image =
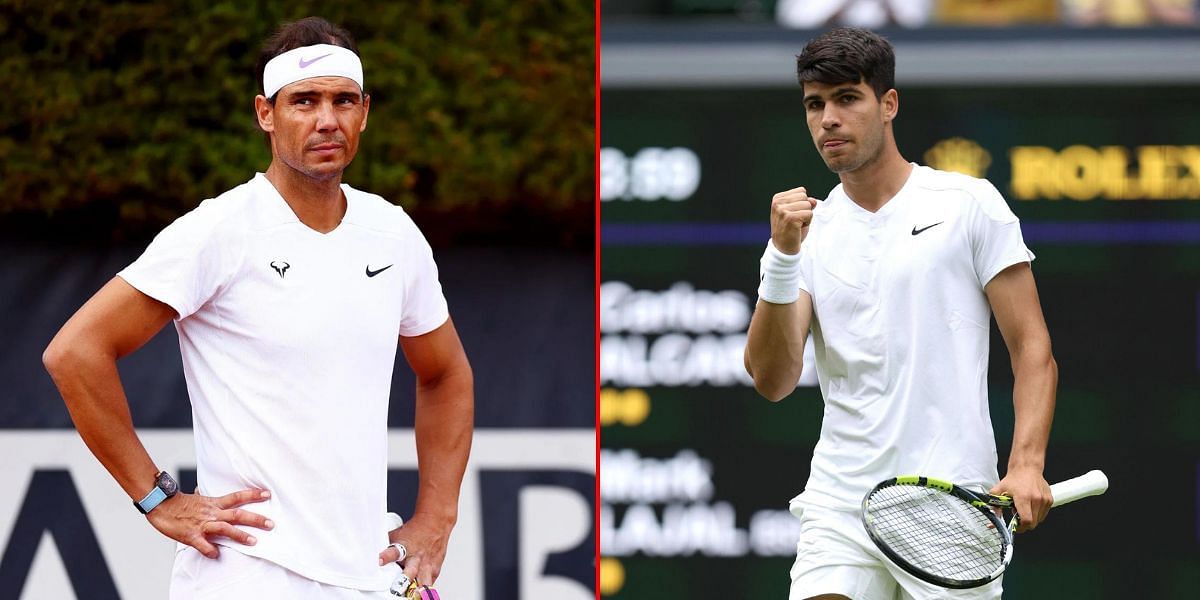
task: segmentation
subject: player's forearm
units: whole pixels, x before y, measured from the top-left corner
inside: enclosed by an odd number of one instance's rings
[[[804,347],[808,331],[808,324],[804,318],[801,301],[784,305],[774,304],[759,300],[750,324],[744,357],[746,369],[753,379],[755,388],[760,394],[772,401],[778,401],[794,390],[802,370]]]
[[[85,444],[131,498],[139,499],[151,489],[157,470],[154,463],[136,435],[126,397],[120,382],[115,357],[104,354],[101,350],[89,347],[77,340],[68,341],[57,338],[46,350],[42,360],[64,400],[73,421]]]
[[[1014,435],[1009,462],[1009,470],[1016,468],[1037,468],[1040,472],[1044,467],[1046,449],[1053,419],[1057,382],[1057,367],[1050,350],[1049,340],[1031,344],[1014,354],[1012,362],[1014,373],[1014,408],[1015,418]]]
[[[433,382],[419,382],[416,394],[415,434],[418,454],[419,488],[415,514],[432,517],[452,526],[457,518],[459,492],[472,442],[474,404],[473,393],[473,377],[469,366],[465,360]]]

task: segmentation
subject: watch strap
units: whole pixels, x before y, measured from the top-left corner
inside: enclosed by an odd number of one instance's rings
[[[156,485],[142,500],[133,502],[142,514],[147,514],[167,498],[166,492]]]

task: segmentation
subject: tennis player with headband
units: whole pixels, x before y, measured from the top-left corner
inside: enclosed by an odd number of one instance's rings
[[[402,208],[340,182],[366,127],[370,101],[353,39],[346,31],[316,17],[283,25],[264,45],[260,71],[263,91],[254,102],[258,123],[271,140],[272,160],[267,171],[208,201],[166,227],[139,258],[103,287],[60,329],[43,358],[85,442],[155,529],[178,542],[170,598],[259,598],[384,599],[397,577],[433,585],[439,574],[457,514],[459,492],[473,435],[473,377],[441,289],[431,248]],[[188,493],[152,458],[136,435],[116,364],[173,320],[176,327],[194,419],[198,490]],[[392,372],[398,346],[416,376],[416,441],[419,471],[416,509],[399,528],[387,514],[387,417]]]
[[[858,514],[863,497],[881,480],[905,474],[920,474],[1013,497],[1023,529],[1031,529],[1044,519],[1052,498],[1042,472],[1055,401],[1057,372],[1020,224],[998,191],[988,181],[907,162],[897,148],[892,126],[901,106],[895,86],[893,49],[886,40],[864,29],[833,29],[808,42],[796,62],[809,133],[827,167],[842,181],[820,203],[802,186],[774,195],[770,212],[771,237],[761,262],[760,296],[749,328],[745,360],[758,392],[775,402],[795,390],[810,329],[825,410],[807,485],[790,507],[801,519],[797,559],[792,570],[791,600],[995,599],[1001,595],[1001,579],[974,590],[944,590],[918,580],[887,560],[867,536]],[[994,315],[1012,360],[1015,425],[1007,472],[1000,480],[987,396],[989,324]]]

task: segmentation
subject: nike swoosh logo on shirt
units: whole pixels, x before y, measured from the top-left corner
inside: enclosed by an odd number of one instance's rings
[[[935,226],[943,223],[944,222],[940,222],[930,225],[918,229],[915,225],[911,233],[914,237],[915,236]]]
[[[314,58],[310,60],[305,60],[304,58],[300,58],[299,63],[299,68],[306,68],[317,61],[322,59],[331,55],[333,53],[327,53],[327,54]]]
[[[366,268],[366,273],[367,277],[373,277],[389,268],[395,264],[390,264],[384,267],[377,270],[372,271],[368,265]]]

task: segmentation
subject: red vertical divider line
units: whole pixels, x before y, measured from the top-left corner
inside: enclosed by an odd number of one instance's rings
[[[600,137],[601,107],[600,96],[601,0],[595,0],[594,11],[594,180],[594,323],[595,328],[594,347],[595,392],[594,396],[595,412],[595,512],[594,516],[595,546],[595,583],[594,590],[596,600],[600,600],[600,393],[600,277],[601,255],[600,194]]]

